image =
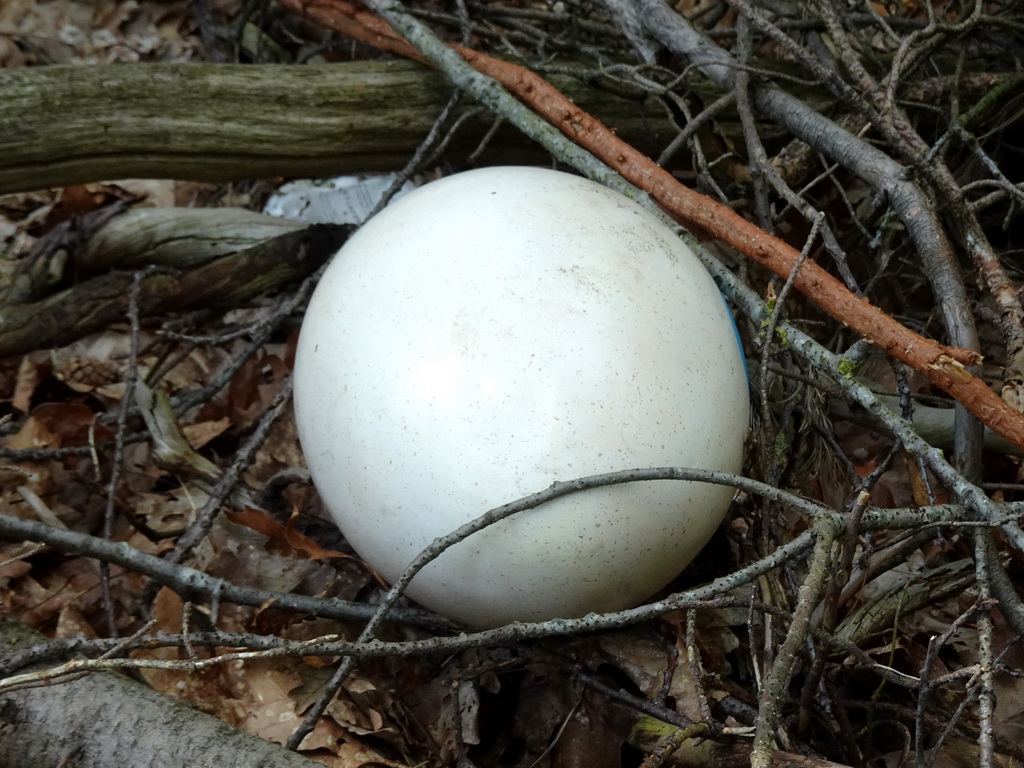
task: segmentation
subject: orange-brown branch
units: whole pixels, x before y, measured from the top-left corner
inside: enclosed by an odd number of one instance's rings
[[[631,183],[648,193],[667,213],[682,224],[698,227],[783,277],[788,277],[798,263],[799,251],[764,231],[726,206],[688,188],[627,143],[530,70],[459,45],[451,45],[472,67],[496,80],[572,140],[601,159]],[[983,382],[964,369],[981,361],[978,353],[941,344],[914,333],[863,298],[857,296],[815,262],[807,260],[796,275],[794,286],[829,316],[846,325],[899,360],[925,374],[930,382],[963,403],[975,416],[1005,438],[1024,449],[1024,417],[1007,404]],[[282,6],[306,15],[349,36],[391,52],[425,63],[423,55],[379,18],[343,0],[278,0]]]

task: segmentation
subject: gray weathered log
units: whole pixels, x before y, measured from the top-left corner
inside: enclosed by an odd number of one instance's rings
[[[0,764],[8,768],[54,768],[70,757],[69,765],[87,768],[118,766],[177,768],[223,768],[227,766],[290,768],[312,768],[319,764],[234,728],[210,716],[187,707],[125,677],[113,674],[92,674],[70,682],[0,694]],[[0,620],[0,659],[46,639],[12,621]]]
[[[128,177],[167,178],[213,181],[274,177],[323,177],[336,174],[401,169],[425,136],[453,90],[444,76],[411,62],[363,61],[338,64],[305,66],[182,64],[160,64],[30,67],[0,71],[0,193]],[[657,99],[624,98],[584,86],[573,78],[552,76],[551,80],[639,148],[655,152],[677,131]],[[511,127],[498,132],[481,162],[547,161],[548,156]],[[494,119],[484,113],[468,122],[457,136],[456,148],[472,152]]]
[[[141,267],[151,262],[185,269],[151,274],[141,280],[139,298],[140,314],[145,317],[164,312],[198,308],[240,306],[264,292],[307,277],[335,253],[346,238],[351,226],[320,224],[289,231],[291,224],[253,214],[233,238],[228,236],[239,217],[224,209],[213,209],[200,216],[188,209],[140,209],[114,219],[92,237],[103,238],[111,255],[123,266]],[[0,299],[0,358],[64,344],[126,318],[133,275],[126,271],[113,271],[94,277],[32,303],[11,303]],[[204,224],[213,232],[213,240],[203,243]],[[134,248],[147,250],[147,258],[141,261]],[[191,266],[200,252],[205,260],[200,266]],[[225,214],[224,226],[217,226],[218,212]],[[249,238],[243,229],[252,226]],[[89,240],[82,250],[89,254]],[[236,246],[251,246],[233,251]]]
[[[215,258],[247,249],[281,235],[303,229],[308,226],[300,222],[269,216],[250,210],[231,208],[135,208],[115,217],[86,242],[75,263],[76,268],[92,273],[113,269],[130,269],[153,265],[184,269],[207,263]]]
[[[114,270],[128,270],[154,266],[183,270],[206,264],[216,258],[251,248],[278,236],[306,228],[303,223],[234,208],[128,208],[126,204],[116,204],[63,221],[41,237],[19,261],[14,272],[0,289],[0,314],[5,307],[42,299],[52,294],[57,286]]]

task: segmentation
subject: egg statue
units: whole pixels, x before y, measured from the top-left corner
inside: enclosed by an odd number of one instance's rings
[[[633,468],[677,466],[740,472],[748,415],[747,377],[731,316],[713,281],[690,249],[654,216],[620,193],[571,174],[523,167],[498,167],[461,173],[427,184],[390,205],[356,232],[336,255],[313,295],[301,329],[295,364],[294,394],[299,437],[315,486],[351,546],[384,578],[393,582],[429,543],[495,507],[576,477]],[[474,627],[573,617],[634,606],[664,586],[691,561],[719,525],[734,493],[730,487],[660,479],[572,493],[486,528],[447,550],[414,578],[406,594],[431,609]]]

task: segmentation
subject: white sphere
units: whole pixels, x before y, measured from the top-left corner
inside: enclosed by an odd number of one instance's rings
[[[349,542],[385,579],[393,581],[428,544],[491,508],[544,489],[555,481],[630,468],[680,466],[739,472],[748,420],[747,378],[732,319],[714,283],[690,249],[652,215],[624,196],[583,178],[552,171],[505,166],[462,173],[428,184],[391,205],[360,229],[340,250],[314,293],[302,327],[295,365],[295,403],[300,440],[316,487]],[[413,579],[407,595],[439,613],[477,627],[630,608],[665,585],[689,563],[720,524],[734,491],[728,487],[664,480],[593,489],[555,500],[479,532],[445,552]]]

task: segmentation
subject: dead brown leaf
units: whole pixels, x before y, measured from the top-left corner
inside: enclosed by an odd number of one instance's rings
[[[267,537],[267,551],[283,557],[299,557],[311,559],[350,558],[348,554],[324,549],[293,527],[297,517],[293,514],[287,526],[282,525],[263,512],[250,508],[240,510],[225,510],[225,516],[234,523],[253,529]]]
[[[278,420],[271,429],[267,439],[257,452],[252,463],[245,473],[245,480],[255,487],[262,487],[275,475],[284,470],[304,466],[305,462],[300,448],[295,424],[294,413],[289,409]]]
[[[113,433],[108,427],[96,423],[95,419],[96,415],[91,408],[83,404],[64,402],[66,403],[44,403],[35,408],[19,432],[12,436],[8,442],[8,448],[55,448],[87,445],[91,442],[98,442],[110,439]]]
[[[182,427],[185,436],[192,448],[198,450],[223,433],[231,426],[230,420],[226,417],[213,421],[206,421]]]
[[[57,626],[54,634],[54,638],[67,638],[78,637],[95,638],[97,635],[83,613],[75,607],[68,606],[61,611],[58,617]]]
[[[12,400],[12,407],[26,414],[30,409],[32,397],[42,378],[39,365],[33,361],[31,355],[26,355],[21,360],[18,370],[14,394]]]

